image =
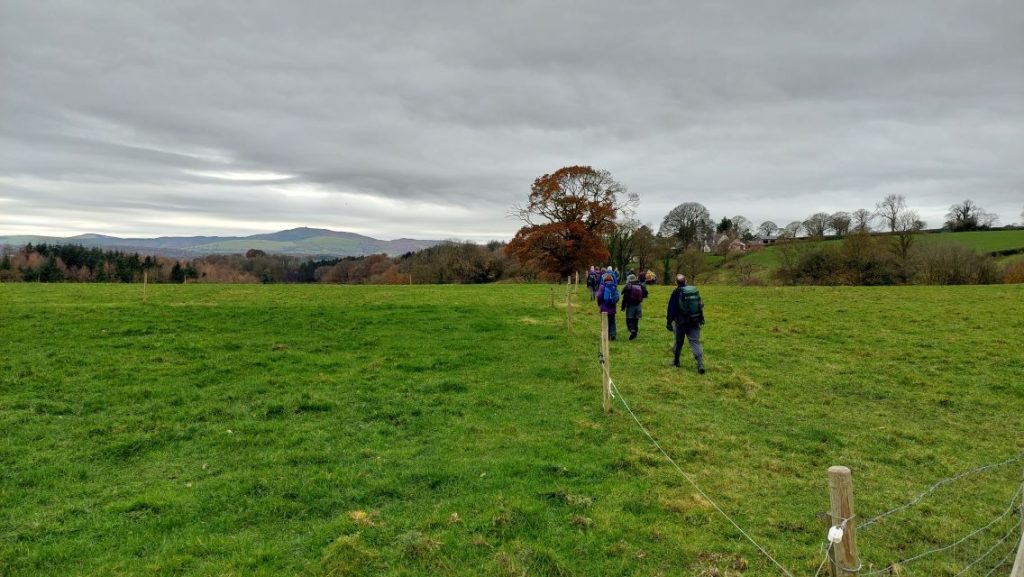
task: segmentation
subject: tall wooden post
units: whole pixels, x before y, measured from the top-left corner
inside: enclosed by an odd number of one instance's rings
[[[573,332],[573,306],[572,302],[571,279],[571,274],[567,279],[566,305],[567,307],[567,326],[570,336]]]
[[[611,392],[609,334],[609,328],[608,313],[601,312],[602,325],[601,349],[603,368],[602,367],[603,390],[603,408],[605,413],[611,412]]]
[[[833,466],[828,469],[828,480],[830,495],[832,525],[843,527],[843,539],[832,546],[832,573],[834,577],[859,576],[860,564],[856,539],[856,521],[854,517],[854,506],[852,476],[850,469],[844,466]]]
[[[144,272],[144,287],[143,298],[145,304],[148,300],[148,268]]]
[[[552,285],[551,290],[551,307],[555,309],[555,289]]]

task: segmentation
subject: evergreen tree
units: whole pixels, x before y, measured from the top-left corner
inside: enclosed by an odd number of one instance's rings
[[[62,273],[57,265],[57,256],[51,252],[44,263],[40,268],[38,275],[39,282],[62,282],[65,280]]]

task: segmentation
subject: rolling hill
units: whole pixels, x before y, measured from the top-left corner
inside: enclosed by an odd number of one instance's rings
[[[85,234],[67,238],[42,236],[0,236],[0,245],[22,246],[29,243],[74,244],[113,250],[135,251],[160,254],[171,257],[192,257],[213,254],[243,253],[250,249],[258,249],[269,253],[299,256],[333,257],[358,256],[383,253],[397,255],[430,247],[441,242],[436,240],[399,239],[388,241],[348,232],[302,227],[273,233],[239,237],[198,236],[188,237],[122,238],[96,234]]]

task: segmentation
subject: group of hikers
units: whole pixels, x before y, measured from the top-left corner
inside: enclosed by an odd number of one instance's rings
[[[592,301],[596,301],[601,312],[608,315],[608,339],[615,340],[617,335],[616,324],[617,309],[625,312],[627,328],[630,334],[629,340],[637,339],[642,311],[642,302],[649,296],[648,285],[656,282],[657,276],[649,270],[638,275],[631,271],[627,271],[626,282],[620,293],[619,288],[619,272],[610,266],[603,270],[592,265],[587,274],[587,286]],[[703,302],[696,287],[688,284],[685,275],[679,274],[675,277],[676,287],[669,298],[666,314],[666,328],[675,335],[672,365],[678,367],[680,354],[684,341],[688,342],[696,363],[698,374],[705,374],[705,368],[700,337],[701,327],[704,323]]]

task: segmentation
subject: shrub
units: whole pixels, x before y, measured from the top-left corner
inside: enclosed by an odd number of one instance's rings
[[[1006,270],[1004,275],[1003,282],[1008,283],[1024,283],[1024,260],[1018,260],[1018,261],[1009,265]]]
[[[994,261],[989,255],[982,255],[967,246],[955,244],[932,244],[930,245],[919,245],[912,255],[910,277],[919,284],[957,285],[962,284],[992,284],[1001,281],[1001,276]]]

